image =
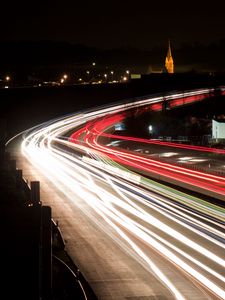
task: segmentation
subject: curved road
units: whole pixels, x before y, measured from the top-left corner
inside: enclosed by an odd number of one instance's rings
[[[225,226],[224,209],[154,182],[120,165],[118,159],[124,151],[113,153],[114,149],[101,150],[106,147],[99,143],[99,139],[105,138],[94,135],[89,129],[89,124],[97,124],[97,131],[102,133],[114,123],[103,124],[95,121],[105,119],[106,115],[111,114],[108,120],[132,106],[157,105],[163,99],[157,98],[140,100],[129,104],[120,104],[70,116],[44,124],[26,133],[22,146],[24,159],[16,152],[18,163],[23,169],[27,178],[41,181],[43,204],[53,207],[53,218],[58,219],[67,244],[68,251],[100,299],[225,299]],[[126,160],[130,161],[140,159],[136,154],[126,153]],[[218,178],[207,176],[211,180],[218,181]],[[198,97],[202,97],[202,93],[197,92]],[[144,160],[144,164],[148,165],[149,161]],[[222,182],[221,193],[223,193],[223,181]],[[175,100],[179,101],[179,94]],[[191,96],[195,96],[193,90]]]

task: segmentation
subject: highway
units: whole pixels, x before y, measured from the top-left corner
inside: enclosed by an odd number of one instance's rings
[[[23,158],[17,153],[19,163],[29,178],[44,181],[42,191],[43,203],[53,206],[53,217],[59,219],[64,234],[68,242],[67,246],[70,253],[92,286],[99,299],[140,299],[145,297],[151,299],[225,299],[225,209],[156,182],[146,177],[145,174],[152,173],[205,189],[223,199],[225,194],[225,177],[207,174],[152,159],[143,155],[120,147],[116,148],[107,144],[112,126],[122,118],[123,112],[132,107],[138,106],[143,107],[149,106],[160,107],[162,97],[155,98],[143,99],[130,103],[122,103],[90,110],[47,122],[26,132],[21,146]],[[192,100],[201,101],[209,91],[202,90],[188,92],[184,95],[170,95],[179,104],[190,96]]]
[[[224,200],[225,190],[225,180],[224,176],[207,173],[177,165],[174,160],[174,155],[178,155],[176,151],[180,152],[180,162],[186,161],[190,160],[190,152],[197,152],[197,155],[204,153],[204,152],[214,154],[214,161],[218,161],[219,168],[217,170],[223,172],[223,167],[221,165],[225,157],[225,150],[221,149],[213,149],[191,145],[175,144],[157,141],[147,140],[123,136],[115,136],[109,133],[103,133],[112,127],[112,125],[122,120],[123,115],[116,114],[100,119],[98,119],[87,124],[71,135],[70,141],[76,144],[82,145],[86,145],[94,150],[105,154],[115,162],[115,161],[130,168],[145,174],[150,174],[155,178],[168,181],[184,187],[188,187],[193,190]],[[166,146],[170,149],[168,152],[164,151],[164,158],[159,156],[152,159],[152,157],[144,155],[141,153],[134,153],[130,151],[136,142],[143,153],[143,146],[149,149],[157,146],[162,149]],[[202,159],[202,157],[196,157],[195,162],[202,161],[207,161],[207,159]],[[165,163],[165,156],[170,157],[170,163]],[[121,147],[121,141],[126,142],[126,145]],[[212,159],[208,159],[208,165],[211,161],[212,166]],[[186,155],[182,156],[182,152],[185,152],[186,149]],[[158,150],[157,152],[159,155],[162,150]],[[212,168],[206,171],[212,172]]]

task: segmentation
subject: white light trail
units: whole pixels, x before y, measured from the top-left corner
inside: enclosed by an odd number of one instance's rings
[[[22,144],[22,152],[30,161],[41,168],[48,178],[67,194],[68,190],[73,193],[75,200],[77,194],[88,205],[93,213],[91,215],[99,222],[103,222],[103,226],[108,226],[119,235],[123,243],[127,243],[139,257],[143,261],[149,266],[149,270],[155,274],[177,299],[185,300],[180,283],[172,282],[162,270],[162,266],[155,263],[148,254],[149,251],[155,251],[170,263],[183,270],[212,293],[225,300],[225,292],[223,288],[225,265],[224,251],[225,246],[224,223],[224,210],[206,204],[202,201],[169,191],[161,186],[163,196],[157,195],[143,187],[141,176],[127,170],[118,169],[116,164],[110,165],[111,160],[104,154],[100,154],[101,146],[97,149],[93,149],[84,144],[80,145],[71,143],[64,138],[65,133],[98,117],[111,113],[120,112],[135,105],[146,105],[146,103],[157,103],[162,97],[138,101],[130,104],[111,106],[60,119],[33,130],[25,138]],[[197,94],[210,92],[207,90],[197,91]],[[181,94],[169,96],[179,98]],[[192,241],[192,235],[199,238]],[[213,216],[211,220],[207,220],[207,216]],[[127,180],[117,179],[118,176]],[[138,244],[143,241],[143,247]],[[181,205],[185,202],[185,208]],[[149,250],[146,252],[146,244]],[[129,185],[126,180],[131,181]],[[212,177],[212,181],[217,180]]]

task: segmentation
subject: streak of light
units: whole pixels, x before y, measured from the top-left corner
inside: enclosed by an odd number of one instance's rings
[[[35,166],[39,166],[50,180],[67,195],[69,191],[75,196],[68,198],[76,204],[76,195],[80,197],[88,206],[91,211],[90,215],[94,222],[99,223],[104,227],[108,224],[112,231],[117,233],[120,238],[121,243],[126,243],[138,255],[140,263],[145,262],[150,270],[168,289],[176,298],[181,300],[185,299],[181,286],[177,283],[171,281],[162,269],[149,255],[146,246],[158,253],[165,259],[183,270],[202,285],[220,298],[225,299],[225,292],[222,287],[225,280],[223,275],[225,262],[221,249],[225,249],[224,220],[224,210],[198,199],[173,191],[161,185],[148,181],[142,176],[123,167],[120,169],[118,162],[132,163],[136,168],[142,167],[147,169],[151,166],[186,175],[215,184],[221,184],[221,190],[224,182],[219,176],[205,175],[200,172],[190,172],[185,169],[154,161],[126,152],[118,151],[100,144],[97,139],[116,120],[122,117],[121,112],[137,105],[143,106],[147,104],[154,105],[163,100],[160,96],[153,99],[138,100],[134,103],[119,104],[73,115],[49,122],[33,129],[25,136],[22,145],[22,152]],[[73,143],[64,138],[67,132],[74,130]],[[177,100],[182,96],[178,94],[170,97]],[[186,92],[186,97],[194,96],[194,91],[190,95]],[[200,100],[202,91],[197,91]],[[151,192],[150,187],[158,193]],[[193,240],[192,235],[199,238]],[[210,91],[206,90],[206,94]]]

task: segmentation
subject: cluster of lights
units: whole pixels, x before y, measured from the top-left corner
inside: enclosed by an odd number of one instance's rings
[[[112,70],[108,73],[98,74],[99,80],[97,80],[93,83],[100,83],[107,82],[111,83],[118,82],[120,82],[114,79],[115,72]],[[130,71],[128,70],[126,70],[124,75],[121,76],[121,82],[125,82],[129,80]],[[68,76],[69,75],[65,74],[61,77],[60,82],[62,84],[64,84],[68,78]],[[87,70],[85,72],[87,76],[86,75],[88,83],[90,79],[91,78],[89,78],[92,72],[93,71]],[[78,80],[79,83],[86,83],[85,79],[83,77],[79,77]],[[92,64],[92,67],[96,67],[96,63],[94,61]]]
[[[82,77],[77,78],[78,83],[89,83],[90,81],[90,76],[93,72],[93,80],[94,78],[96,79],[92,82],[95,83],[101,83],[106,82],[108,83],[125,82],[129,80],[130,71],[126,70],[119,80],[115,80],[115,71],[113,70],[103,73],[96,75],[96,70],[97,72],[96,66],[96,62],[92,62],[91,65],[90,69],[89,69],[85,71],[86,75],[86,78]],[[57,85],[68,83],[68,78],[69,78],[68,74],[64,73],[57,81],[58,82],[46,81],[42,83],[44,84],[49,83]],[[3,81],[7,83],[12,80],[11,79],[11,78],[8,74],[4,79]],[[38,86],[42,86],[41,82]],[[8,88],[8,85],[4,86]]]
[[[60,82],[61,84],[65,83],[65,82],[68,78],[68,76],[69,75],[65,74],[61,77]]]

